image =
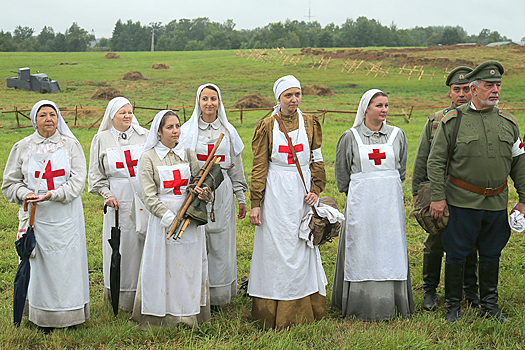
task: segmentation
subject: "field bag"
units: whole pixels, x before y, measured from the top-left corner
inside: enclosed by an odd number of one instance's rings
[[[328,242],[332,242],[333,239],[338,237],[341,228],[341,224],[338,220],[332,223],[326,218],[314,215],[313,215],[309,223],[310,233],[310,238],[314,245],[320,245],[324,244]],[[330,196],[320,197],[319,203],[330,206],[338,210],[338,207],[334,198]]]
[[[418,188],[418,196],[416,200],[412,214],[423,229],[430,234],[437,235],[443,232],[448,225],[449,217],[448,207],[446,208],[443,216],[439,221],[431,217],[430,210],[431,198],[430,181],[421,182]],[[460,110],[457,110],[458,114],[449,150],[445,175],[445,179],[447,179],[450,160],[454,150],[458,132],[461,121],[462,114]]]
[[[321,245],[327,242],[331,242],[335,238],[339,236],[339,232],[341,227],[341,223],[337,221],[331,224],[328,218],[320,216],[314,207],[312,207],[313,215],[309,223],[310,233],[309,238],[313,243],[315,245]],[[294,162],[296,165],[306,191],[308,193],[300,165],[297,160],[298,159],[294,148],[285,126],[276,113],[274,116],[283,132],[287,140],[292,153]],[[336,202],[333,197],[325,196],[327,197],[320,197],[319,202],[320,203],[330,206],[338,210]]]
[[[127,174],[130,185],[132,190],[134,194],[132,206],[130,212],[130,218],[136,227],[136,231],[140,236],[145,237],[148,225],[149,216],[149,212],[146,208],[142,200],[136,191],[133,184],[128,168],[124,167]],[[125,158],[125,156],[119,143],[117,139],[116,143],[119,150],[119,154]],[[125,165],[125,160],[123,160],[123,161]]]

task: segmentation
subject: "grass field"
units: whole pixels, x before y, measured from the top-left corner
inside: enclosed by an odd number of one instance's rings
[[[366,323],[355,320],[341,320],[329,302],[336,257],[337,241],[320,247],[324,266],[329,281],[327,301],[329,317],[319,322],[281,331],[261,331],[250,318],[251,300],[238,296],[220,315],[213,314],[212,321],[193,331],[183,327],[142,331],[128,322],[129,314],[122,312],[115,319],[108,304],[102,301],[103,280],[102,271],[102,199],[84,191],[82,196],[85,211],[91,298],[91,319],[74,331],[58,330],[47,336],[40,333],[26,319],[18,330],[12,326],[12,287],[17,265],[17,257],[14,246],[17,224],[16,213],[19,208],[0,197],[0,349],[156,349],[179,348],[227,349],[372,348],[432,349],[525,348],[525,236],[514,232],[501,258],[500,279],[500,307],[510,321],[504,325],[479,318],[477,310],[466,308],[462,319],[451,326],[444,321],[444,286],[439,287],[440,307],[437,312],[424,312],[421,306],[423,293],[421,273],[423,232],[411,217],[411,173],[418,137],[427,117],[434,109],[416,109],[428,106],[444,106],[449,104],[442,68],[425,66],[425,72],[436,73],[432,81],[427,74],[420,80],[398,74],[402,61],[382,62],[391,72],[384,77],[366,76],[367,70],[362,68],[354,73],[342,73],[343,61],[333,59],[327,69],[311,69],[310,58],[304,58],[295,66],[276,62],[265,64],[237,56],[234,51],[206,51],[202,52],[121,52],[122,59],[103,59],[103,53],[0,53],[0,77],[5,78],[15,76],[8,71],[27,66],[45,73],[60,83],[62,93],[52,95],[9,89],[2,83],[0,87],[0,112],[10,110],[15,106],[20,109],[30,108],[37,100],[48,98],[65,107],[104,108],[108,102],[90,99],[95,90],[105,85],[117,88],[136,105],[154,107],[194,105],[197,86],[211,81],[220,87],[227,110],[231,109],[235,101],[246,94],[258,92],[273,100],[272,85],[279,76],[295,74],[303,85],[320,84],[328,85],[337,95],[331,96],[303,96],[302,110],[356,110],[361,95],[370,88],[380,88],[389,94],[391,114],[399,114],[414,107],[410,124],[403,116],[388,117],[405,131],[409,144],[408,175],[404,186],[409,256],[416,311],[410,320],[397,319],[389,322]],[[473,48],[460,50],[413,52],[416,57],[441,57],[469,59],[477,64],[489,59],[499,59],[507,69],[502,86],[501,106],[507,107],[521,122],[525,124],[525,55],[518,50],[510,48]],[[344,207],[345,196],[337,192],[334,175],[335,146],[339,137],[353,123],[353,114],[328,113],[323,129],[323,152],[328,180],[326,193],[335,197],[340,207]],[[13,114],[0,114],[0,172],[4,169],[12,144],[33,132],[30,128],[15,130],[7,128],[16,125]],[[237,128],[246,146],[243,156],[246,176],[250,182],[252,156],[250,147],[254,124],[267,112],[245,112],[243,125],[239,121],[238,114],[230,113],[229,118]],[[239,278],[249,274],[254,229],[246,219],[237,224],[238,270]],[[90,143],[96,130],[74,129],[88,159]],[[124,73],[139,70],[148,80],[132,82],[121,80]],[[136,113],[142,123],[154,118],[154,112],[141,110]],[[79,125],[90,125],[101,113],[79,118]],[[151,64],[162,61],[170,66],[170,70],[151,70]],[[509,199],[509,206],[518,199],[514,189]],[[71,126],[72,114],[67,113],[66,118]],[[30,125],[22,117],[22,125]],[[78,65],[57,65],[66,62]]]

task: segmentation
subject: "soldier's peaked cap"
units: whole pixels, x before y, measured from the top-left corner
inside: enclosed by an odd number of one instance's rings
[[[455,68],[448,74],[445,85],[450,86],[454,84],[462,84],[469,83],[469,81],[466,77],[469,73],[473,71],[473,69],[469,67],[465,66],[460,66]]]
[[[489,82],[496,82],[501,81],[503,75],[505,70],[503,66],[500,62],[493,60],[488,61],[484,62],[477,66],[472,72],[467,75],[467,78],[471,81],[477,80],[481,80]]]

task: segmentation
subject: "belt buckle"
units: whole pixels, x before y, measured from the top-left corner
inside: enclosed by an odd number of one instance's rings
[[[485,188],[485,190],[484,195],[487,196],[494,196],[494,195],[496,188]]]

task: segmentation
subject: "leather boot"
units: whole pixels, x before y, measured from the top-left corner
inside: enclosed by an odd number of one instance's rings
[[[463,283],[463,278],[464,268],[463,264],[453,264],[445,263],[445,289],[446,311],[446,321],[449,323],[453,323],[461,317],[461,307]]]
[[[463,294],[464,298],[470,306],[475,307],[479,307],[479,300],[480,302],[478,283],[477,285],[478,275],[478,267],[477,250],[468,255],[465,262],[464,267]]]
[[[498,301],[498,293],[497,286],[498,282],[499,262],[494,264],[479,264],[479,273],[480,295],[481,317],[493,318],[502,323],[506,322],[506,319],[499,310]]]
[[[437,306],[438,302],[436,290],[439,284],[441,267],[442,256],[433,254],[424,254],[423,269],[423,278],[424,300],[423,305],[424,309],[429,311],[434,310]]]

